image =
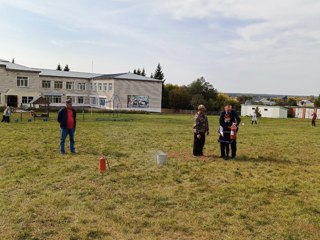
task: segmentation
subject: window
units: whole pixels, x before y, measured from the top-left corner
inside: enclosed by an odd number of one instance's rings
[[[102,83],[99,83],[98,86],[98,90],[101,91],[102,91]]]
[[[78,104],[83,104],[84,102],[84,97],[78,97]]]
[[[28,77],[17,77],[17,87],[28,87]]]
[[[264,109],[264,111],[268,111],[268,109]]]
[[[100,106],[105,106],[106,102],[106,99],[104,98],[99,98]]]
[[[84,91],[86,88],[86,84],[84,83],[78,83],[78,90]]]
[[[96,98],[95,97],[91,97],[91,101],[90,101],[92,105],[96,105]]]
[[[94,83],[94,91],[97,91],[97,83]]]
[[[22,96],[22,102],[23,104],[27,104],[31,102],[33,99],[33,97]]]
[[[42,88],[48,89],[51,88],[51,81],[47,81],[43,80],[42,83]]]
[[[109,91],[112,91],[113,85],[112,83],[109,83]]]
[[[63,82],[61,81],[55,81],[54,84],[54,88],[57,89],[62,89],[63,87]]]
[[[93,90],[93,83],[90,83],[90,90]]]
[[[108,86],[107,83],[103,83],[103,90],[106,91],[108,90]]]
[[[66,82],[66,89],[69,90],[73,90],[74,87],[74,83],[72,82]]]
[[[51,103],[61,103],[61,96],[46,96],[45,98]]]

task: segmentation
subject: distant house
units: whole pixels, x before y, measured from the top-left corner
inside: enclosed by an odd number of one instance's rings
[[[252,105],[247,105],[243,104],[242,106],[241,104],[241,116],[252,116],[253,114],[256,110],[258,107],[262,117],[267,118],[287,118],[288,116],[288,109],[278,106],[270,106]]]
[[[297,104],[299,107],[312,107],[313,108],[315,106],[314,103],[308,100],[300,100],[302,101],[298,101]]]
[[[259,97],[255,97],[251,100],[249,100],[244,104],[249,105],[253,104],[260,105],[271,106],[275,106],[276,104],[276,102],[268,100],[267,98]]]
[[[259,101],[264,105],[269,106],[275,106],[276,104],[276,102],[268,100],[269,99],[263,98]]]

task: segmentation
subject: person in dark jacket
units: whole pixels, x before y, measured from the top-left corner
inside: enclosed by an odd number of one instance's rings
[[[226,104],[223,112],[221,112],[220,117],[220,126],[223,126],[225,120],[225,116],[227,113],[230,117],[230,121],[235,124],[237,128],[237,132],[238,132],[239,127],[241,120],[241,119],[238,114],[237,111],[233,110],[233,108],[231,104]],[[234,159],[236,158],[237,150],[237,141],[235,140],[233,140],[231,144],[232,155],[232,159]]]
[[[74,137],[76,126],[76,112],[72,107],[72,100],[67,100],[66,103],[66,107],[63,108],[59,110],[58,115],[57,121],[60,123],[61,132],[60,143],[60,152],[61,154],[65,154],[65,140],[68,135],[69,135],[70,145],[70,149],[71,153],[75,153],[75,144]]]

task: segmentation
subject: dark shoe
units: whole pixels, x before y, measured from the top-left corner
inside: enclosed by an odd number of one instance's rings
[[[65,155],[67,153],[63,152],[60,152],[60,154]]]
[[[229,160],[229,157],[227,156],[223,159],[225,160]]]
[[[226,157],[222,155],[219,157],[223,159]]]
[[[71,151],[72,154],[76,154],[76,152],[75,151]]]

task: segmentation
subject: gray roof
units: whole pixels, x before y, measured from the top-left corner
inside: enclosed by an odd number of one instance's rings
[[[128,80],[145,81],[154,81],[161,82],[161,80],[156,79],[139,75],[131,73],[121,73],[117,74],[112,74],[102,75],[95,78],[98,79],[111,79]]]
[[[12,63],[8,61],[0,59],[0,66],[4,66],[7,67],[5,68],[9,70],[24,71],[35,72],[39,72],[39,70],[38,70],[24,66],[18,64]]]
[[[46,69],[39,69],[33,68],[36,70],[40,71],[40,76],[44,76],[59,77],[76,78],[82,78],[89,79],[97,77],[102,75],[103,74],[90,73],[80,72],[66,71],[62,71]]]
[[[156,79],[139,75],[131,73],[106,74],[90,73],[83,72],[63,71],[35,68],[31,68],[13,63],[10,62],[5,60],[0,59],[0,65],[7,67],[5,68],[11,70],[22,71],[39,72],[40,77],[41,76],[58,77],[75,78],[92,79],[90,78],[99,79],[114,79],[125,80],[146,81],[154,81],[161,82],[161,80]]]

